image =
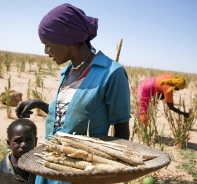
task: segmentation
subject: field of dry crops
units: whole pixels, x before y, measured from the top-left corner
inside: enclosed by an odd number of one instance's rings
[[[170,155],[172,161],[170,165],[151,175],[157,179],[157,183],[197,183],[197,133],[197,81],[197,74],[184,73],[175,71],[165,71],[149,68],[127,67],[125,66],[128,74],[131,94],[131,107],[134,107],[137,102],[135,91],[140,81],[145,78],[155,76],[164,73],[170,73],[174,75],[181,75],[187,80],[187,88],[183,90],[174,93],[174,99],[176,106],[191,112],[191,115],[189,119],[183,117],[175,114],[167,109],[165,105],[162,101],[158,101],[158,105],[155,107],[150,107],[152,110],[150,114],[151,118],[149,124],[150,126],[145,129],[139,125],[139,120],[132,117],[130,121],[131,141],[137,142],[162,150]],[[56,90],[59,83],[59,72],[63,66],[57,66],[53,61],[46,57],[40,56],[6,52],[0,51],[0,81],[1,85],[0,89],[0,93],[8,92],[12,90],[22,93],[22,99],[37,99],[44,100],[49,103],[53,98],[56,93]],[[17,118],[14,112],[15,108],[0,102],[0,127],[1,133],[0,142],[3,146],[0,151],[0,158],[2,158],[6,148],[5,144],[6,134],[6,128],[13,120]],[[44,113],[35,109],[31,118],[36,124],[38,128],[38,137],[40,141],[44,140],[45,129],[44,124],[46,116]],[[140,183],[142,179],[139,179],[128,183]],[[134,127],[138,127],[138,132],[134,131]],[[109,130],[109,135],[111,135],[113,131]],[[131,116],[133,113],[133,108],[131,108]]]

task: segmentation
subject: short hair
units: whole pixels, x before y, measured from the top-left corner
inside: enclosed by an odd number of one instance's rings
[[[7,131],[7,136],[8,140],[10,140],[13,132],[13,128],[19,125],[23,126],[27,126],[31,128],[32,131],[36,138],[37,134],[37,128],[34,122],[28,119],[20,118],[14,121],[8,126]]]

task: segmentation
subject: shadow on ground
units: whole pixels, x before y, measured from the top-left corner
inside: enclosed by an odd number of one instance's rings
[[[181,178],[183,177],[173,177],[169,176],[168,178],[161,178],[163,179],[157,178],[157,179],[155,184],[197,184],[197,181],[186,181],[188,180]]]
[[[156,140],[156,143],[160,144],[158,143],[162,142],[164,145],[169,146],[174,146],[174,139],[170,137],[164,137],[158,136]],[[197,151],[197,143],[194,143],[188,142],[186,146],[186,147],[195,151]],[[197,131],[197,130],[193,130],[196,131]]]

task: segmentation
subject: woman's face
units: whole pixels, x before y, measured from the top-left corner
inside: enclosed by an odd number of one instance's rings
[[[7,143],[9,147],[12,151],[13,155],[17,158],[19,158],[24,154],[31,150],[35,147],[37,142],[37,138],[34,134],[30,127],[26,126],[19,125],[14,127],[13,128],[10,140],[7,140]]]
[[[68,46],[61,44],[57,44],[53,42],[47,40],[41,37],[40,38],[41,42],[45,45],[45,49],[44,47],[45,54],[48,54],[49,56],[49,57],[53,58],[54,61],[59,65],[64,63],[70,60],[72,60],[75,55],[75,53],[74,55],[76,48],[75,50],[75,46]]]

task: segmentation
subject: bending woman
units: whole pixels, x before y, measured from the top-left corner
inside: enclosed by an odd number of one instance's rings
[[[139,107],[141,122],[146,125],[147,125],[148,110],[148,106],[150,102],[152,97],[156,98],[156,94],[161,97],[158,99],[162,100],[164,99],[169,109],[179,114],[181,114],[185,116],[185,117],[189,117],[189,113],[183,112],[174,106],[173,99],[173,90],[180,90],[185,88],[186,87],[186,83],[184,78],[180,76],[173,76],[170,74],[163,74],[157,77],[147,78],[141,81],[139,85],[137,90],[137,94],[139,102]]]

